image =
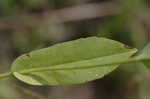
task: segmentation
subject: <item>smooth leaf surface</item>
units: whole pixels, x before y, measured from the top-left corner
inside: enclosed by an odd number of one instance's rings
[[[15,77],[29,84],[36,85],[57,85],[74,84],[78,84],[101,78],[105,75],[109,73],[118,67],[119,64],[115,65],[108,65],[110,64],[118,61],[122,61],[126,60],[136,52],[136,49],[131,49],[127,47],[123,44],[113,40],[111,40],[104,38],[92,37],[88,37],[90,38],[86,38],[67,42],[59,44],[57,44],[53,46],[39,50],[31,52],[32,53],[25,54],[16,59],[12,65],[11,69]]]

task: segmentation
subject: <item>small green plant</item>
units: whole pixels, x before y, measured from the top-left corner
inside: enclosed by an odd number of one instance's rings
[[[88,38],[84,38],[59,44],[54,45],[54,46],[42,49],[25,54],[21,56],[14,61],[12,65],[11,71],[0,75],[0,78],[3,78],[8,77],[13,75],[14,76],[18,79],[26,83],[33,85],[59,85],[78,84],[83,83],[97,79],[101,78],[107,74],[108,74],[117,68],[120,64],[124,64],[134,62],[143,62],[149,69],[150,67],[150,45],[149,43],[140,54],[136,55],[134,55],[137,51],[137,49],[128,47],[128,46],[116,41],[104,38],[94,37],[90,37]]]

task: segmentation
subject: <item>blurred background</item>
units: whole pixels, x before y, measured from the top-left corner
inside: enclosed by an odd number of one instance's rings
[[[102,37],[106,37],[111,39],[116,40],[136,48],[141,49],[150,41],[150,0],[0,0],[0,73],[2,73],[10,70],[11,63],[14,59],[22,54],[38,49],[50,46],[54,44],[66,41],[77,39],[82,37],[97,36]],[[87,83],[78,85],[58,86],[45,86],[41,87],[35,86],[31,86],[19,81],[12,77],[4,79],[0,79],[0,99],[150,99],[150,72],[140,63],[121,65],[118,69],[114,71],[110,74],[105,76],[104,78]]]

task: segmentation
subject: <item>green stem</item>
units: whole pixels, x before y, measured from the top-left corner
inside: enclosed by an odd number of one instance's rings
[[[0,74],[0,78],[4,78],[8,77],[12,75],[12,72],[5,72],[7,73]]]
[[[149,58],[142,58],[144,59],[137,58],[133,58],[131,59],[125,60],[113,62],[101,64],[99,64],[92,66],[91,65],[80,67],[76,66],[70,67],[72,66],[68,67],[63,67],[63,68],[59,65],[58,65],[51,67],[36,68],[32,69],[24,70],[18,72],[21,74],[27,74],[33,72],[39,72],[46,71],[50,71],[54,70],[52,71],[59,70],[65,70],[80,69],[95,68],[101,66],[109,66],[121,64],[124,64],[136,62],[145,60],[149,60]],[[0,78],[3,78],[8,77],[12,75],[12,72],[7,72],[9,73],[0,74]]]

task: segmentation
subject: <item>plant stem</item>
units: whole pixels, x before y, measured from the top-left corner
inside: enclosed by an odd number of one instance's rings
[[[0,74],[0,78],[4,78],[8,77],[12,75],[12,72],[5,72],[7,73]]]
[[[18,73],[23,74],[27,74],[33,72],[39,72],[48,71],[63,70],[68,70],[77,69],[81,69],[94,68],[98,67],[102,66],[100,67],[105,66],[111,66],[121,64],[125,64],[130,63],[137,62],[145,60],[149,60],[149,58],[133,58],[129,59],[120,61],[109,62],[111,63],[108,62],[108,63],[93,65],[95,66],[91,66],[91,64],[87,66],[80,67],[76,66],[70,67],[72,66],[68,67],[63,67],[62,69],[61,65],[58,65],[50,67],[37,68],[31,69],[26,70],[18,71]],[[0,74],[0,78],[4,78],[8,77],[12,75],[12,72],[7,72],[9,73]]]

